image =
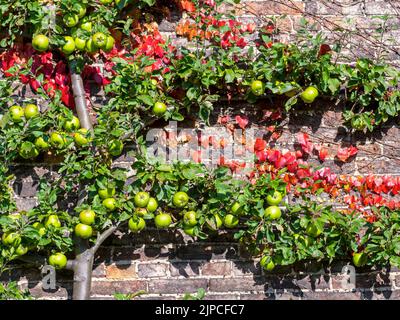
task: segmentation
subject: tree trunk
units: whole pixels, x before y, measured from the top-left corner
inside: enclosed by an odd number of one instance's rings
[[[81,127],[91,131],[93,131],[93,129],[89,114],[86,105],[86,97],[82,78],[80,74],[75,72],[75,66],[72,64],[70,64],[70,69],[72,88],[75,104],[77,114],[81,124]]]
[[[74,271],[73,297],[73,300],[89,300],[90,298],[92,275],[94,256],[94,252],[88,245],[87,241],[80,239],[76,239],[76,257],[74,261],[73,271]]]

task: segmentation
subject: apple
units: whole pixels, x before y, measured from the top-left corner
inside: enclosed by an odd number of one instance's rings
[[[227,214],[224,218],[224,226],[228,228],[233,228],[237,226],[239,222],[239,219],[235,216],[231,214]]]
[[[116,200],[113,198],[107,198],[105,199],[104,199],[102,203],[105,208],[109,211],[114,211],[116,208]]]
[[[275,267],[275,265],[272,259],[268,256],[263,256],[261,260],[260,259],[260,264],[263,268],[264,270],[268,271],[272,271]]]
[[[10,116],[11,114],[11,119],[15,122],[20,122],[23,120],[24,114],[24,110],[21,106],[13,105],[9,110]]]
[[[273,195],[268,195],[267,197],[267,201],[268,205],[273,206],[277,206],[282,200],[282,194],[278,191],[274,191]]]
[[[39,115],[39,109],[37,105],[31,104],[27,104],[24,109],[24,114],[26,119],[30,119],[35,117]]]
[[[146,208],[136,208],[135,210],[135,214],[138,216],[143,216],[147,215],[148,212]]]
[[[156,211],[158,207],[158,203],[156,199],[152,197],[150,197],[147,205],[146,208],[149,212],[154,212]]]
[[[206,221],[207,223],[208,228],[214,231],[218,230],[223,224],[223,221],[219,214],[215,214],[211,217],[210,221]]]
[[[63,126],[65,130],[70,132],[76,130],[78,130],[80,127],[80,121],[78,117],[74,116],[73,115],[72,119],[65,121]]]
[[[81,4],[77,3],[79,4],[75,4],[75,8],[79,9],[78,10],[78,18],[80,19],[84,17],[86,15],[87,9],[85,5]]]
[[[51,215],[46,219],[45,226],[46,228],[50,228],[48,227],[53,226],[55,228],[59,228],[61,227],[61,223],[58,216],[56,215]]]
[[[187,227],[182,230],[188,235],[193,236],[191,237],[195,236],[195,233],[196,227]]]
[[[186,206],[189,200],[189,197],[186,192],[184,192],[180,191],[180,192],[175,193],[173,197],[173,204],[178,208],[182,208]]]
[[[65,36],[64,38],[66,42],[61,49],[61,50],[64,54],[68,56],[68,55],[72,54],[75,50],[75,39],[70,36]]]
[[[76,49],[81,50],[79,51],[84,51],[86,47],[86,40],[82,39],[78,37],[77,36],[74,40]]]
[[[108,52],[109,52],[114,48],[115,40],[112,36],[108,35],[110,36],[107,36],[107,41],[105,47],[104,46],[103,51]]]
[[[93,40],[91,38],[87,40],[86,43],[85,51],[90,54],[93,54],[98,51],[96,50],[98,49],[94,44]]]
[[[186,227],[195,227],[193,226],[197,225],[196,212],[194,211],[189,211],[184,214],[183,221]]]
[[[135,206],[140,208],[144,208],[148,205],[150,198],[150,196],[148,192],[147,192],[141,191],[143,192],[138,192],[134,197],[134,202]]]
[[[26,254],[28,251],[28,247],[27,247],[23,245],[19,245],[16,250],[17,251],[15,251],[18,256],[22,256]]]
[[[37,139],[36,137],[35,144],[36,148],[40,150],[48,150],[50,146],[50,144],[48,142],[48,138],[46,137],[38,137]]]
[[[2,235],[2,241],[4,245],[8,246],[12,246],[16,247],[20,245],[21,241],[21,237],[18,233],[10,231],[6,232]]]
[[[79,16],[76,14],[68,13],[70,14],[66,14],[63,18],[63,21],[66,26],[70,28],[74,27],[78,24],[79,20]]]
[[[89,139],[87,138],[88,130],[84,128],[82,128],[77,131],[79,132],[74,133],[74,138],[75,144],[81,147],[86,145],[89,143]]]
[[[98,193],[101,199],[104,199],[111,198],[115,195],[116,191],[115,188],[109,188],[105,189],[102,189],[98,190]]]
[[[259,80],[254,80],[251,84],[251,90],[254,95],[259,96],[263,95],[265,91],[265,87],[263,82]]]
[[[76,225],[74,231],[75,231],[75,235],[83,239],[89,239],[92,235],[93,234],[93,230],[91,226],[81,223],[80,223]]]
[[[368,257],[366,253],[362,252],[358,252],[360,253],[354,253],[353,258],[353,262],[356,267],[360,267],[364,266],[367,262],[368,261]]]
[[[87,19],[83,19],[80,25],[80,27],[81,29],[86,31],[88,32],[92,32],[92,22]]]
[[[64,254],[60,253],[55,253],[50,256],[48,260],[50,265],[56,268],[57,269],[62,269],[66,267],[67,263],[67,258]]]
[[[279,207],[275,206],[269,206],[266,210],[265,208],[264,217],[269,218],[273,220],[279,219],[281,216],[281,211]]]
[[[321,234],[323,230],[317,227],[317,225],[313,223],[309,223],[306,229],[307,236],[308,235],[312,237],[317,237]]]
[[[22,143],[19,152],[19,154],[22,158],[27,159],[31,159],[35,158],[39,155],[39,151],[33,143],[27,141]]]
[[[100,48],[102,49],[106,47],[107,43],[107,35],[101,32],[96,32],[92,37],[93,44],[98,48]]]
[[[153,107],[153,112],[155,115],[159,117],[164,115],[167,110],[167,106],[164,103],[160,102],[156,102]]]
[[[93,210],[85,210],[81,212],[80,211],[79,218],[80,222],[86,225],[92,225],[95,221],[96,214],[95,213]]]
[[[40,236],[44,236],[46,232],[46,229],[43,224],[39,223],[40,222],[36,222],[31,226],[37,230]]]
[[[55,147],[60,149],[63,148],[66,142],[66,140],[64,136],[60,133],[56,132],[53,132],[50,136],[50,143]]]
[[[230,210],[232,214],[237,215],[241,214],[243,210],[243,209],[240,204],[241,203],[236,202],[231,206],[231,210]]]
[[[135,233],[140,231],[144,229],[146,227],[146,223],[144,219],[140,217],[136,217],[138,218],[130,218],[130,219],[128,223],[129,230]]]
[[[32,40],[32,46],[36,51],[43,52],[48,50],[49,48],[49,41],[48,37],[42,34],[38,34],[40,35],[36,35]]]
[[[170,215],[166,213],[159,213],[154,219],[155,224],[157,228],[162,229],[167,228],[171,225],[172,221],[172,219]]]
[[[309,86],[302,92],[300,96],[303,101],[308,104],[309,104],[313,103],[316,98],[317,98],[319,94],[318,89],[312,86]]]

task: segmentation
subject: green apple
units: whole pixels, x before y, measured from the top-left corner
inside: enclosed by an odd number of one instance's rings
[[[9,111],[12,121],[16,122],[20,122],[23,120],[24,114],[24,110],[21,106],[13,105],[9,110]]]
[[[65,130],[69,132],[77,130],[80,128],[80,121],[78,117],[74,116],[69,120],[67,120],[65,121],[63,126]]]
[[[148,205],[150,198],[150,196],[148,192],[138,192],[134,197],[134,202],[135,206],[140,208],[144,208]]]
[[[131,218],[128,223],[129,230],[135,233],[136,233],[142,230],[146,227],[146,223],[144,219],[140,217],[136,217],[138,218]]]
[[[74,231],[75,231],[75,235],[83,239],[89,239],[93,234],[93,230],[91,226],[81,223],[80,223],[76,225]]]
[[[85,210],[81,212],[80,211],[79,218],[80,222],[86,225],[92,225],[95,221],[96,214],[95,213],[93,210]]]
[[[156,211],[158,207],[158,203],[156,199],[152,197],[150,197],[147,205],[146,208],[149,212],[154,212]]]
[[[36,148],[40,150],[48,150],[50,146],[50,144],[48,142],[48,138],[44,136],[36,138],[35,143]]]
[[[37,230],[40,236],[44,236],[46,232],[46,229],[43,224],[39,223],[40,222],[35,222],[32,226]]]
[[[116,200],[113,198],[107,198],[105,199],[104,199],[102,203],[105,208],[109,211],[114,211],[116,208]]]
[[[184,192],[180,191],[180,192],[175,193],[173,197],[173,204],[178,208],[182,208],[186,206],[189,200],[189,197],[186,192]]]
[[[58,216],[56,215],[51,215],[46,219],[45,226],[46,228],[50,228],[48,227],[53,226],[55,228],[59,228],[61,227],[61,223]]]
[[[239,222],[239,219],[235,216],[231,214],[227,214],[224,218],[224,226],[228,228],[233,228],[237,226]]]
[[[268,205],[273,206],[277,206],[282,200],[282,194],[278,191],[274,191],[273,195],[268,195],[267,197],[267,201]]]
[[[8,246],[12,246],[17,247],[20,245],[21,241],[21,237],[18,233],[10,231],[6,232],[2,235],[2,241],[4,245]]]
[[[115,195],[116,191],[115,188],[109,188],[105,189],[102,189],[98,190],[98,193],[101,199],[104,199],[111,198]]]
[[[281,216],[281,211],[279,207],[275,206],[269,206],[266,210],[265,208],[264,217],[274,220],[279,219]]]
[[[185,213],[183,217],[183,222],[186,227],[194,227],[198,222],[197,223],[196,212],[194,211],[189,211]]]
[[[31,104],[27,104],[24,109],[24,115],[26,119],[30,119],[35,117],[39,115],[39,109],[37,105]]]
[[[87,136],[89,131],[87,129],[83,128],[82,128],[77,131],[79,132],[75,132],[74,135],[74,140],[76,145],[81,147],[86,145],[90,142],[88,137]]]
[[[50,136],[50,141],[51,145],[55,147],[60,149],[63,148],[66,142],[66,140],[64,136],[61,133],[57,132],[52,132]]]
[[[159,213],[154,219],[155,224],[157,228],[162,229],[167,228],[171,225],[172,221],[172,219],[170,215],[165,213]]]
[[[60,253],[55,253],[50,256],[48,262],[49,260],[49,264],[57,269],[62,269],[66,267],[67,263],[67,258],[64,254]]]
[[[263,268],[264,270],[268,271],[272,271],[275,267],[275,265],[272,259],[268,256],[263,256],[261,260],[260,259],[260,264]]]
[[[47,36],[40,34],[38,35],[36,35],[32,40],[32,45],[35,50],[41,52],[47,51],[49,48],[49,40]]]
[[[243,210],[243,209],[240,204],[241,203],[236,202],[231,206],[231,210],[230,210],[232,214],[237,215],[241,214]]]
[[[361,267],[365,265],[368,261],[368,257],[366,253],[362,252],[358,252],[360,253],[354,253],[353,258],[353,262],[356,267]]]

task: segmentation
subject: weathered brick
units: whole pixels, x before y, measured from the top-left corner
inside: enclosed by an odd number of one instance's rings
[[[261,274],[261,269],[259,264],[252,261],[233,261],[232,263],[232,267],[234,276],[254,275],[258,275]]]
[[[212,292],[230,292],[235,291],[239,292],[254,291],[263,291],[267,286],[265,282],[265,278],[261,277],[245,277],[241,278],[234,278],[214,279],[210,279],[209,286],[209,290]]]
[[[197,292],[197,290],[201,288],[206,289],[208,283],[207,279],[178,279],[180,280],[172,279],[152,279],[148,284],[149,289],[149,293],[168,293],[174,294],[185,293],[193,293]]]
[[[302,293],[301,298],[303,300],[360,300],[361,298],[361,293],[359,292],[338,292],[318,291],[319,292],[311,291],[306,291]]]
[[[120,293],[125,294],[134,293],[142,290],[147,291],[147,282],[143,280],[129,280],[123,281],[117,280],[119,281],[92,281],[92,288],[91,295],[112,295],[115,293]]]
[[[135,278],[137,277],[136,266],[135,264],[127,265],[119,265],[113,264],[106,267],[106,277],[110,279],[118,279]]]
[[[56,297],[58,298],[67,299],[71,298],[72,294],[72,282],[59,282],[57,281],[55,289],[43,289],[42,287],[42,283],[40,282],[28,283],[23,284],[20,286],[22,290],[27,289],[29,289],[30,293],[36,298],[52,298]]]
[[[136,246],[128,247],[115,247],[114,252],[113,260],[118,262],[119,261],[130,261],[135,260],[146,261],[163,259],[173,259],[175,256],[175,252],[174,248],[172,248],[165,246],[160,246],[144,245],[146,246],[134,247]]]
[[[138,276],[141,278],[164,277],[167,277],[168,264],[164,263],[140,263],[138,266]]]
[[[215,259],[225,259],[229,258],[229,259],[238,257],[238,249],[236,244],[228,245],[209,245],[193,244],[189,244],[184,246],[180,245],[177,248],[177,258],[185,260],[190,259],[208,260]]]
[[[194,262],[190,261],[182,262],[177,262],[173,261],[175,262],[170,262],[170,270],[171,276],[178,276],[189,277],[198,276],[200,272],[200,270],[202,263],[200,262]]]
[[[230,276],[232,271],[231,262],[225,261],[221,262],[209,262],[204,264],[201,269],[202,271],[202,275],[207,276]]]

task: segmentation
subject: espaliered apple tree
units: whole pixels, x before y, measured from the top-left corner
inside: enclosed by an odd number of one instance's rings
[[[35,51],[29,56],[15,49],[2,57],[2,70],[5,76],[0,81],[1,130],[0,141],[0,206],[1,245],[0,271],[5,270],[14,259],[41,265],[48,263],[59,269],[68,269],[74,272],[73,299],[89,299],[94,255],[102,243],[118,229],[136,234],[151,226],[160,229],[178,229],[197,239],[203,239],[222,228],[233,229],[236,239],[258,258],[265,271],[272,271],[276,266],[311,260],[330,262],[335,259],[352,259],[355,266],[392,264],[400,267],[400,216],[396,204],[389,202],[366,211],[353,206],[345,214],[329,206],[319,204],[312,198],[324,192],[339,202],[346,198],[337,196],[338,185],[346,186],[340,194],[364,196],[377,190],[371,183],[359,183],[364,187],[357,190],[357,184],[344,183],[326,169],[322,178],[316,169],[299,160],[298,152],[282,152],[268,148],[263,138],[248,147],[255,150],[255,169],[249,173],[249,179],[235,179],[229,174],[235,167],[224,164],[213,170],[196,163],[162,163],[147,157],[144,138],[149,123],[171,119],[181,121],[194,114],[207,123],[215,102],[224,95],[237,94],[252,103],[268,95],[278,95],[289,112],[296,104],[311,105],[323,95],[338,97],[341,86],[347,90],[353,110],[346,117],[357,130],[371,129],[397,114],[399,92],[388,90],[398,81],[398,74],[388,67],[376,66],[366,59],[360,59],[354,68],[335,64],[326,50],[321,53],[322,39],[318,35],[305,45],[275,43],[268,26],[260,32],[261,43],[256,56],[254,49],[241,53],[246,44],[245,36],[253,32],[255,27],[225,17],[214,9],[224,1],[178,1],[179,7],[186,10],[196,24],[195,30],[186,23],[176,32],[197,42],[195,54],[185,47],[179,51],[163,39],[152,23],[140,23],[141,10],[149,10],[152,0],[140,1],[83,0],[37,1],[18,0],[2,6],[1,27],[12,31],[0,43],[4,47],[20,39],[31,42]],[[10,170],[15,163],[35,161],[57,162],[57,174],[41,179],[37,196],[39,204],[27,212],[17,212],[9,185],[13,178]],[[82,77],[95,70],[94,62],[102,62],[113,76],[110,80],[96,73],[109,99],[106,105],[88,112],[88,101]],[[123,154],[125,144],[133,144],[135,161],[130,170],[114,166],[115,159]],[[38,100],[15,101],[12,93],[29,84],[35,90]],[[290,190],[302,201],[292,206],[286,205],[283,199]],[[75,108],[67,108],[68,89],[72,89]],[[394,194],[398,191],[395,181],[386,184]],[[375,90],[363,90],[377,81],[381,84]],[[67,61],[69,77],[62,72]],[[26,22],[24,29],[13,17]]]

